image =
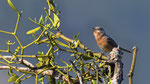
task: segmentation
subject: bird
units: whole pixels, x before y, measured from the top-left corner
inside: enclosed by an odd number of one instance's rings
[[[121,47],[109,36],[107,35],[102,27],[96,26],[97,27],[93,28],[93,33],[96,41],[99,48],[103,50],[105,52],[111,52],[114,47],[118,47],[119,46],[119,49],[126,52],[130,53],[132,52],[128,50]]]

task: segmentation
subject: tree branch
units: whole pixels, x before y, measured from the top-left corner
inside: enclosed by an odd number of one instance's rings
[[[28,66],[33,68],[35,66],[33,64],[28,61],[24,59],[22,60],[18,58],[16,58],[12,59],[17,61],[22,62]],[[13,58],[13,56],[4,56],[0,57],[0,59],[3,59],[4,58],[9,60]]]
[[[12,66],[0,66],[0,70],[7,70],[11,69],[16,70],[16,68],[18,72],[23,72],[23,73],[27,72],[32,73],[39,73],[43,75],[46,75],[54,77],[56,79],[60,79],[64,81],[68,82],[68,78],[67,78],[58,72],[57,72],[54,70],[50,70],[38,69],[34,70],[30,68],[26,67],[22,67]],[[22,59],[23,63],[33,68],[35,66],[33,64],[28,61],[24,59],[23,60]],[[12,59],[12,56],[3,56],[4,58],[9,60]],[[14,60],[21,62],[21,59],[17,58],[14,58]],[[77,81],[76,78],[71,78],[72,80]],[[1,56],[0,59],[3,59]]]
[[[129,83],[130,84],[132,84],[132,79],[134,70],[136,59],[138,49],[135,45],[133,48],[133,55],[131,67],[128,75]]]
[[[97,57],[101,56],[101,59],[107,60],[107,57],[103,55],[101,54],[103,53],[95,53],[95,52],[91,50],[79,41],[79,44],[78,44],[80,48],[87,52],[88,53],[90,53],[90,56],[94,56],[92,57],[97,56],[99,56]],[[72,43],[73,43],[75,46],[77,42],[76,41],[74,42],[75,41],[65,36],[64,36],[60,31],[56,33],[56,36],[61,38],[67,42]]]
[[[110,56],[109,62],[110,61],[115,64],[111,66],[113,68],[111,72],[112,72],[111,81],[112,84],[121,84],[121,83],[123,79],[123,64],[121,60],[123,53],[117,48],[112,48],[114,49],[110,52],[109,56]]]
[[[79,83],[80,82],[79,84],[85,84],[83,82],[83,79],[80,73],[80,72],[75,65],[71,60],[69,60],[73,66],[73,67],[75,70],[79,79]]]

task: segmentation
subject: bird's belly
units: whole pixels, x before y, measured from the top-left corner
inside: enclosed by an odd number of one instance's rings
[[[113,46],[109,44],[106,43],[102,44],[104,43],[98,45],[100,49],[104,50],[106,52],[111,52],[113,48]]]

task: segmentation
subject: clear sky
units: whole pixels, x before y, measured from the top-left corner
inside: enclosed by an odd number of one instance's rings
[[[131,50],[134,45],[135,45],[139,48],[135,69],[134,78],[133,80],[134,84],[148,84],[149,82],[150,68],[148,64],[150,64],[149,60],[150,58],[149,54],[150,40],[150,9],[149,11],[150,5],[150,1],[148,0],[56,0],[57,8],[61,11],[60,15],[61,23],[60,29],[64,34],[70,38],[73,38],[74,35],[80,33],[79,39],[87,46],[94,51],[98,52],[102,51],[97,47],[92,31],[92,28],[96,26],[102,26],[108,35],[112,37],[118,44],[124,48],[129,49]],[[30,36],[26,36],[26,32],[31,29],[38,26],[28,20],[28,17],[34,18],[35,17],[40,18],[41,14],[45,15],[44,8],[45,5],[46,7],[46,0],[12,0],[14,4],[18,9],[23,11],[23,14],[20,21],[18,33],[17,33],[20,38],[22,43],[26,44],[30,42],[29,38]],[[15,12],[11,9],[7,3],[7,0],[0,0],[0,30],[14,31],[13,30],[16,22],[17,16],[16,12]],[[124,67],[124,79],[122,83],[123,84],[128,84],[128,80],[127,75],[128,74],[131,63],[132,58],[132,54],[124,53],[123,59]],[[6,49],[6,47],[5,42],[9,39],[15,40],[13,39],[15,38],[5,34],[0,33],[0,49]],[[7,75],[7,71],[0,71],[0,80],[2,84],[11,84],[7,82],[8,78]],[[32,45],[32,50],[27,50],[25,51],[29,54],[35,54],[37,49],[33,46]],[[34,80],[27,80],[23,84],[31,83],[29,84],[34,83]]]

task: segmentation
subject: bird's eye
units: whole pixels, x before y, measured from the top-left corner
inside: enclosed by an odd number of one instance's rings
[[[102,30],[98,30],[100,31],[98,32],[103,34],[105,32]]]

